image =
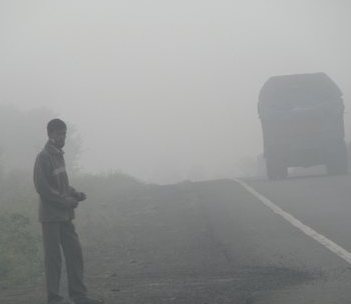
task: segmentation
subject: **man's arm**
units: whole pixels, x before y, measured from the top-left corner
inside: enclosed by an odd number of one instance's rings
[[[64,197],[55,189],[49,184],[50,168],[50,163],[48,158],[46,158],[43,154],[39,154],[35,162],[33,178],[35,187],[38,193],[44,200],[54,204],[59,207],[64,208],[75,208],[78,204],[78,200],[72,197]]]

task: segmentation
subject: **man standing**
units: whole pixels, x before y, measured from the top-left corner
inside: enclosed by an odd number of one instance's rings
[[[72,221],[74,218],[74,209],[78,206],[79,202],[86,199],[86,195],[82,192],[78,192],[70,186],[65,167],[65,163],[62,149],[65,144],[67,126],[61,119],[52,119],[47,126],[47,132],[49,139],[43,150],[37,156],[34,168],[34,184],[40,198],[39,213],[39,220],[42,225],[42,230],[45,260],[45,269],[48,304],[69,304],[59,293],[61,270],[61,248],[65,258],[68,281],[68,288],[69,296],[75,304],[99,304],[104,302],[87,297],[87,291],[83,279],[83,260],[82,251],[79,239]]]

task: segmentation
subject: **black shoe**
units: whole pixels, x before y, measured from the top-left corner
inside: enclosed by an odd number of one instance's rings
[[[84,298],[79,299],[72,301],[76,304],[102,304],[105,302],[101,299],[94,299],[86,297]]]

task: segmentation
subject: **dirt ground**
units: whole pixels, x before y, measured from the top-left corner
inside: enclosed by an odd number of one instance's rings
[[[279,288],[279,280],[282,285],[310,279],[305,274],[296,272],[289,275],[291,282],[284,282],[288,270],[272,268],[256,268],[238,265],[232,262],[224,249],[213,234],[206,210],[198,193],[190,182],[171,186],[154,186],[123,201],[107,202],[100,202],[98,207],[90,202],[79,210],[76,222],[84,250],[86,270],[86,280],[90,294],[95,297],[103,297],[107,304],[157,304],[161,303],[222,304],[240,304],[259,303],[260,294],[270,287],[274,276],[275,288]],[[45,304],[44,284],[42,280],[27,288],[20,287],[1,290],[0,304]],[[63,284],[63,293],[66,294],[65,279]]]

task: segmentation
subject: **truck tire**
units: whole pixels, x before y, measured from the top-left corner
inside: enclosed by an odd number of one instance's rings
[[[268,179],[273,180],[278,180],[287,178],[288,174],[288,169],[286,165],[285,165],[283,161],[277,158],[267,157],[266,160],[266,165],[267,175]]]
[[[344,175],[348,174],[348,157],[347,148],[345,142],[344,142],[335,146],[329,151],[326,162],[326,166],[327,174],[330,175]]]

